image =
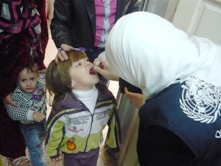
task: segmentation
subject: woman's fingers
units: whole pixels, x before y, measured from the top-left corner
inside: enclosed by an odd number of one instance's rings
[[[140,108],[144,103],[144,98],[143,94],[130,92],[127,87],[124,87],[124,90],[127,97],[133,104],[134,102],[134,105],[138,108]]]

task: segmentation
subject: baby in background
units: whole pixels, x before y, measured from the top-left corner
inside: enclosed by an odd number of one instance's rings
[[[20,128],[22,133],[24,137],[29,151],[29,155],[31,162],[33,166],[46,166],[43,157],[43,153],[42,144],[43,138],[46,133],[46,123],[45,119],[46,115],[46,103],[45,86],[44,73],[38,74],[38,66],[36,62],[31,65],[26,67],[19,73],[18,80],[18,85],[12,94],[12,98],[19,106],[17,107],[10,104],[8,106],[8,113],[10,117],[14,120],[20,121]]]

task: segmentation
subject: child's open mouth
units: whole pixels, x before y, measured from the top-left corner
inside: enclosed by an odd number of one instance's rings
[[[91,67],[89,73],[92,75],[96,75],[98,73],[94,70],[93,66],[92,69]]]

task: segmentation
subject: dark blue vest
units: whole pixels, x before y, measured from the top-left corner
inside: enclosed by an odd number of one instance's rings
[[[165,89],[147,101],[141,108],[139,112],[140,121],[144,127],[151,125],[155,125],[163,127],[171,131],[181,138],[188,147],[192,150],[195,155],[194,164],[192,165],[207,166],[221,166],[221,89],[199,80],[193,79],[194,81],[190,83],[184,82],[181,84],[174,84]],[[196,85],[195,81],[198,81]],[[192,83],[194,83],[192,87]]]

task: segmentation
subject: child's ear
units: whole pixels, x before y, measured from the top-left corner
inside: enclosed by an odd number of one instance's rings
[[[74,88],[75,84],[75,83],[72,79],[71,81],[71,85],[69,86],[68,87],[72,89]]]
[[[39,77],[40,73],[38,71],[37,73],[37,81],[39,81]]]

